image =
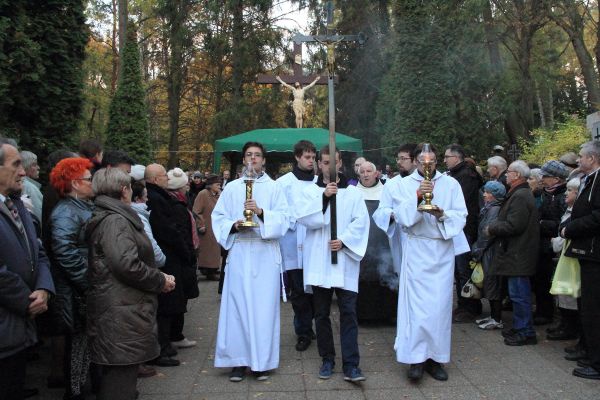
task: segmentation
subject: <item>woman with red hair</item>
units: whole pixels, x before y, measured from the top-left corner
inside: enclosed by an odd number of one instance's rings
[[[50,183],[59,195],[60,199],[50,216],[50,221],[52,256],[52,273],[56,287],[56,295],[52,302],[54,325],[60,333],[66,335],[65,363],[64,368],[66,388],[64,399],[84,399],[82,391],[86,380],[90,363],[90,357],[85,329],[86,315],[86,307],[85,298],[88,287],[86,275],[88,264],[88,250],[84,235],[86,224],[92,215],[93,205],[92,176],[90,170],[94,165],[88,160],[83,158],[67,158],[60,161],[50,172]]]

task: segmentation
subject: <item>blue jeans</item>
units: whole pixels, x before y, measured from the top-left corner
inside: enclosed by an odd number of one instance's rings
[[[529,277],[513,276],[508,276],[508,286],[509,296],[513,304],[513,329],[528,337],[535,336],[536,333],[533,327],[532,305],[531,298],[531,285]]]
[[[313,299],[315,315],[315,321],[318,351],[322,359],[334,362],[335,358],[335,352],[330,317],[330,309],[334,290],[338,301],[338,306],[340,314],[340,333],[342,356],[343,370],[346,374],[352,367],[358,367],[360,358],[358,344],[358,326],[356,310],[357,293],[339,288],[330,288],[330,289],[313,286]]]

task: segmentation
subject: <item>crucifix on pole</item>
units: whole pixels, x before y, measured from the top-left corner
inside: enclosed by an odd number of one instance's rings
[[[293,39],[294,41],[295,54],[300,54],[300,64],[295,58],[294,67],[294,76],[285,78],[290,78],[303,77],[301,66],[301,44],[304,42],[316,42],[325,45],[327,50],[327,73],[328,95],[328,108],[329,136],[330,170],[330,178],[334,183],[337,179],[337,174],[335,158],[336,157],[335,122],[335,108],[334,85],[336,81],[335,70],[335,45],[342,42],[357,42],[362,45],[366,40],[365,35],[361,33],[354,35],[339,35],[335,33],[334,14],[334,5],[333,1],[328,1],[326,6],[327,16],[326,35],[308,35],[296,34]],[[336,198],[334,194],[330,199],[331,227],[331,240],[337,240],[337,215]],[[332,264],[337,264],[337,252],[332,251],[331,258]],[[277,83],[275,82],[261,82],[261,77],[259,77],[259,83]],[[312,78],[306,77],[307,82]]]

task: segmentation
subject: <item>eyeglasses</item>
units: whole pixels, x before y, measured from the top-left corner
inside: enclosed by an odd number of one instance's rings
[[[411,161],[413,160],[409,157],[398,157],[397,156],[396,161],[406,161],[411,160]]]
[[[256,153],[248,152],[246,154],[245,152],[245,157],[249,157],[250,158],[252,157],[261,158],[263,157],[262,153],[254,152]]]
[[[90,182],[92,181],[92,177],[91,176],[89,177],[83,178],[79,178],[73,180],[82,180]]]
[[[443,159],[444,158],[445,159],[454,158],[458,157],[455,155],[444,155]]]

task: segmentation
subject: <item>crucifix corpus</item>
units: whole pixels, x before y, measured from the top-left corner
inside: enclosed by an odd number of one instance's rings
[[[335,45],[342,42],[357,42],[362,45],[367,40],[363,32],[356,35],[339,35],[335,33],[334,14],[334,5],[333,1],[328,1],[326,6],[327,16],[326,35],[308,35],[296,34],[293,39],[294,43],[295,55],[300,54],[300,63],[295,58],[294,67],[294,76],[284,77],[288,79],[298,77],[305,78],[304,83],[314,82],[315,85],[320,79],[319,75],[315,78],[311,77],[304,77],[302,74],[301,57],[301,44],[304,42],[316,42],[325,45],[327,49],[327,73],[328,95],[328,111],[329,132],[330,174],[331,180],[337,180],[336,162],[335,111],[334,84],[336,80],[335,71]],[[334,194],[330,199],[331,227],[331,240],[337,240],[337,216],[336,197]],[[331,260],[332,264],[337,264],[337,252],[332,251],[331,256]],[[261,81],[266,76],[259,76],[258,83],[277,83]],[[297,82],[302,83],[302,81],[294,80],[293,83]],[[282,81],[291,83],[292,82],[281,79]]]

